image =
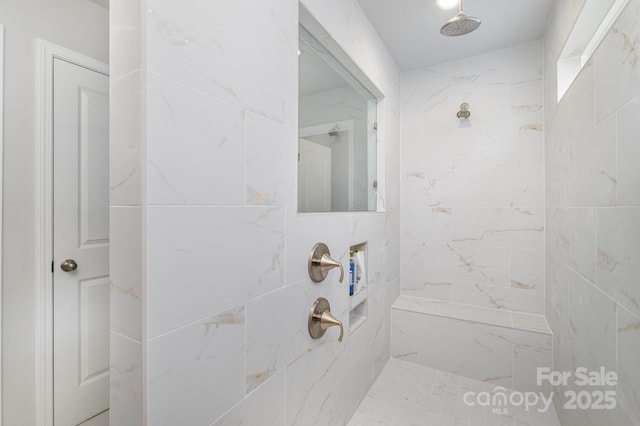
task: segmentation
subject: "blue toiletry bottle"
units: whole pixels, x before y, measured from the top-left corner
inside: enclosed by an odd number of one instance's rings
[[[351,256],[349,266],[349,275],[350,279],[349,290],[349,294],[350,296],[354,294],[354,272],[355,266],[353,258]]]

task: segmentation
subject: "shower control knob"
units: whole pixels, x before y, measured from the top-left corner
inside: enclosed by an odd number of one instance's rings
[[[70,272],[76,270],[78,266],[76,262],[72,259],[68,259],[61,263],[60,267],[63,271],[68,272]]]

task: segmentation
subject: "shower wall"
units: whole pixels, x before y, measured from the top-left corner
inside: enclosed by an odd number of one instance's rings
[[[216,2],[152,0],[145,1],[111,0],[112,96],[111,192],[112,272],[111,315],[111,421],[113,425],[239,424],[341,424],[349,418],[390,355],[390,305],[399,293],[399,71],[355,0],[306,0],[302,2],[386,96],[380,107],[379,152],[386,159],[385,213],[297,215],[296,203],[298,2],[294,0],[260,1],[221,0]],[[350,245],[367,241],[370,256],[368,320],[339,344],[336,329],[329,330],[321,340],[312,340],[307,333],[308,311],[319,295],[330,300],[333,314],[348,326],[348,285],[338,284],[335,270],[320,285],[309,281],[306,261],[313,244],[323,240],[347,269]]]
[[[640,166],[640,65],[637,47],[640,42],[640,29],[637,18],[640,14],[640,1],[632,0],[559,103],[556,94],[556,60],[580,11],[583,1],[560,0],[549,24],[545,40],[545,93],[546,245],[546,315],[554,334],[554,370],[574,372],[577,366],[595,370],[602,366],[618,374],[619,382],[616,388],[618,406],[616,410],[558,410],[563,425],[625,425],[640,424],[640,297]],[[580,391],[585,388],[570,386],[555,388],[561,396],[568,390]],[[556,408],[567,399],[559,398]]]
[[[543,134],[543,45],[540,41],[491,52],[402,74],[402,158],[401,162],[402,196],[402,294],[495,308],[542,314],[544,307],[544,255]],[[470,103],[471,118],[461,121],[456,116],[462,102]]]

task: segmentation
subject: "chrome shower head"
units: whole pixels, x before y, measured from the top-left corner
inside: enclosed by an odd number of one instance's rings
[[[459,0],[459,11],[457,15],[442,26],[440,30],[440,33],[445,36],[460,36],[471,32],[478,28],[481,24],[480,19],[465,14],[462,10],[462,0]]]
[[[457,116],[458,118],[463,119],[467,119],[469,118],[471,114],[469,110],[468,111],[469,105],[468,103],[462,103],[460,107],[460,111],[458,111]]]

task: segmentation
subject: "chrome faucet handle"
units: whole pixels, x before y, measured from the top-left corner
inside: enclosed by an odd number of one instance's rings
[[[320,296],[314,303],[309,313],[308,328],[310,334],[313,339],[317,339],[323,336],[328,328],[335,326],[339,326],[340,328],[339,342],[342,342],[343,338],[343,324],[332,315],[330,311],[330,306],[328,300]]]
[[[342,283],[344,278],[344,269],[341,263],[331,257],[328,247],[323,243],[317,243],[313,248],[310,254],[308,262],[308,271],[311,279],[315,282],[320,282],[324,280],[331,269],[339,267],[340,269],[340,275],[339,282]]]

